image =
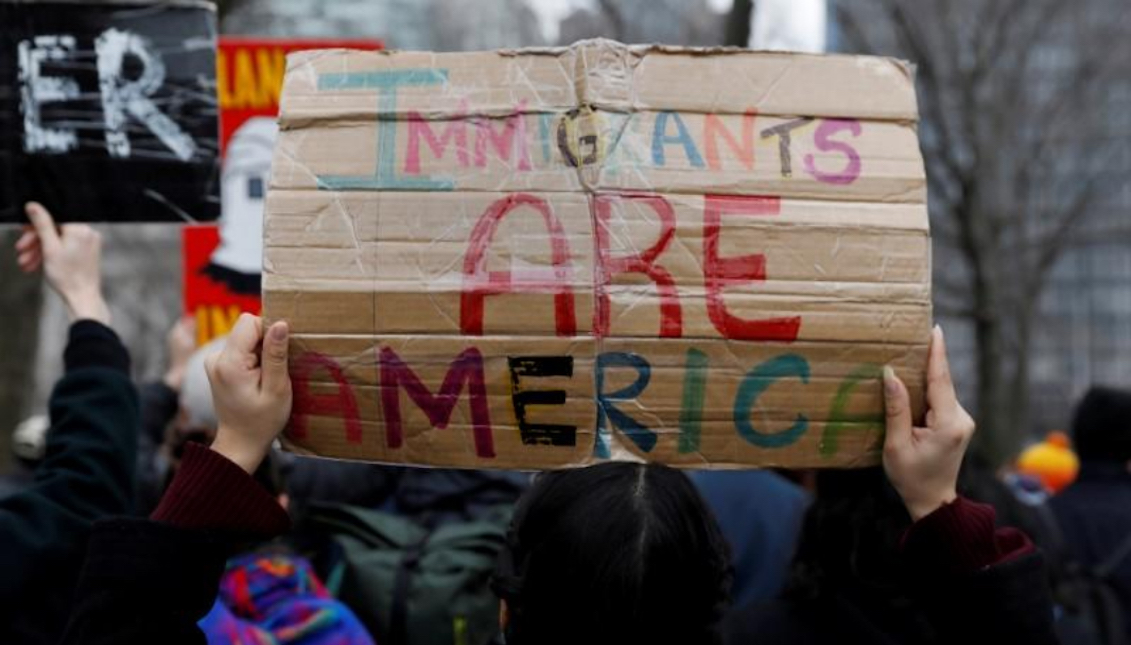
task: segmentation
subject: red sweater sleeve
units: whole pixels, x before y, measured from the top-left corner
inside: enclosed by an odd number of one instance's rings
[[[289,516],[276,500],[245,471],[227,458],[205,447],[191,443],[186,445],[185,453],[177,473],[150,519],[182,528],[223,530],[254,535],[265,539],[286,532],[290,526]]]
[[[996,514],[992,506],[958,498],[916,522],[905,533],[902,540],[902,553],[909,566],[921,573],[955,576],[970,573],[1015,559],[1034,551],[1034,546],[1025,534],[1014,528],[995,528]]]

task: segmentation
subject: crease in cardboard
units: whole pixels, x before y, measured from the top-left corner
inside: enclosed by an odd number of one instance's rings
[[[923,167],[914,132],[916,106],[911,67],[892,60],[627,45],[596,39],[565,48],[461,54],[321,52],[299,54],[289,60],[265,231],[264,311],[268,318],[287,317],[295,330],[292,371],[299,394],[287,446],[307,454],[419,465],[526,469],[583,465],[605,459],[660,460],[682,467],[736,468],[766,466],[856,467],[878,463],[882,413],[878,366],[893,363],[922,407],[923,371],[930,326],[930,264]],[[817,114],[797,141],[741,143],[750,104],[777,106],[750,119]],[[651,195],[669,205],[673,222],[641,208],[620,208],[606,223],[597,199],[629,200]],[[399,184],[409,139],[443,180]],[[530,361],[568,360],[570,377],[507,372],[515,355]],[[412,85],[393,98],[380,74],[401,69],[444,81]],[[573,425],[574,443],[529,442],[545,426]],[[847,115],[839,122],[821,79],[833,70]],[[874,280],[848,279],[858,253],[875,256]],[[478,234],[484,260],[474,267],[458,247]],[[348,322],[358,311],[373,311],[368,331]],[[793,152],[793,177],[770,145]],[[862,129],[872,132],[863,153],[849,153]],[[760,93],[741,99],[734,86],[747,80]],[[729,122],[709,141],[714,115],[727,115]],[[585,209],[565,208],[560,198],[584,196]],[[307,225],[283,230],[286,218],[310,216]],[[853,86],[890,88],[882,100]],[[373,218],[374,241],[359,231],[364,218]],[[352,424],[363,431],[360,444],[341,432]],[[502,203],[497,222],[484,229],[483,218]],[[331,91],[319,95],[323,74],[334,74]],[[680,73],[690,73],[695,89],[680,89]],[[322,178],[352,174],[362,179],[333,183]],[[756,78],[756,70],[777,69],[772,79]],[[539,394],[565,387],[565,399]],[[550,255],[565,247],[564,268]],[[793,266],[797,277],[782,277],[781,266]],[[404,437],[386,436],[395,420]],[[500,202],[521,193],[523,202]]]

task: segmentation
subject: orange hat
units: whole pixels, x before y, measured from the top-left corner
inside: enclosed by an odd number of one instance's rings
[[[1049,432],[1044,441],[1033,445],[1022,452],[1017,461],[1017,470],[1021,473],[1036,476],[1049,491],[1055,495],[1074,481],[1079,469],[1079,459],[1070,447],[1069,439],[1065,433],[1058,431]]]

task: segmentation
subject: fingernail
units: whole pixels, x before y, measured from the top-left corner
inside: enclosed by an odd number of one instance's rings
[[[29,202],[25,204],[25,212],[30,215],[37,210],[39,205],[35,202]]]
[[[272,339],[276,341],[283,341],[287,339],[288,333],[288,328],[286,324],[276,324],[271,327],[269,331],[269,334]]]
[[[883,371],[884,386],[886,394],[894,394],[898,393],[897,378],[893,369],[889,366],[884,366]]]
[[[934,330],[939,336],[943,336],[943,331],[941,325],[937,323],[936,323],[933,328],[933,332]]]

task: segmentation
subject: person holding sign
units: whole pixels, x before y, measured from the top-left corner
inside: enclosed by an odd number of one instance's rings
[[[684,476],[666,465],[620,463],[543,474],[520,503],[494,585],[501,596],[501,625],[511,645],[574,643],[679,642],[689,645],[718,642],[717,624],[728,602],[729,557],[714,520]],[[96,524],[65,643],[200,643],[202,637],[195,624],[209,609],[228,554],[242,538],[271,536],[288,529],[287,514],[251,477],[287,420],[293,399],[287,369],[287,323],[266,326],[258,317],[243,315],[224,350],[207,364],[220,428],[211,448],[191,447],[169,491],[150,520],[114,519]],[[929,590],[927,611],[945,637],[1001,642],[1054,643],[1050,603],[1043,590],[1042,560],[1025,536],[1014,530],[994,530],[992,509],[957,497],[957,474],[975,425],[955,397],[941,331],[935,330],[930,352],[927,425],[913,425],[906,387],[888,371],[886,375],[887,433],[883,468],[914,522],[904,537],[902,556]],[[752,634],[749,642],[775,642]]]
[[[584,469],[554,472],[542,475],[517,509],[508,551],[502,556],[495,586],[503,601],[502,622],[509,645],[585,643],[675,642],[693,645],[717,643],[716,625],[727,603],[729,568],[722,539],[709,512],[681,474],[661,464],[610,463]],[[913,424],[907,387],[889,370],[884,371],[887,425],[883,468],[914,523],[903,536],[901,559],[926,590],[919,606],[943,641],[1055,643],[1041,558],[1024,535],[1013,529],[994,531],[994,509],[957,497],[957,475],[975,424],[957,400],[950,376],[942,331],[934,329],[928,368],[928,413],[925,427]],[[724,625],[728,643],[904,642],[872,640],[881,632],[839,620],[832,611],[812,616],[785,611],[775,621],[747,630],[741,615]]]
[[[134,469],[139,419],[137,396],[129,377],[130,358],[125,347],[110,326],[110,314],[101,291],[100,234],[84,224],[66,224],[58,228],[50,213],[38,203],[25,206],[31,224],[16,244],[19,267],[27,273],[43,270],[48,285],[63,299],[72,322],[64,355],[65,375],[55,386],[50,399],[51,427],[48,434],[46,457],[37,468],[32,483],[19,493],[0,499],[0,635],[0,643],[56,643],[68,612],[91,524],[101,517],[132,512]]]

